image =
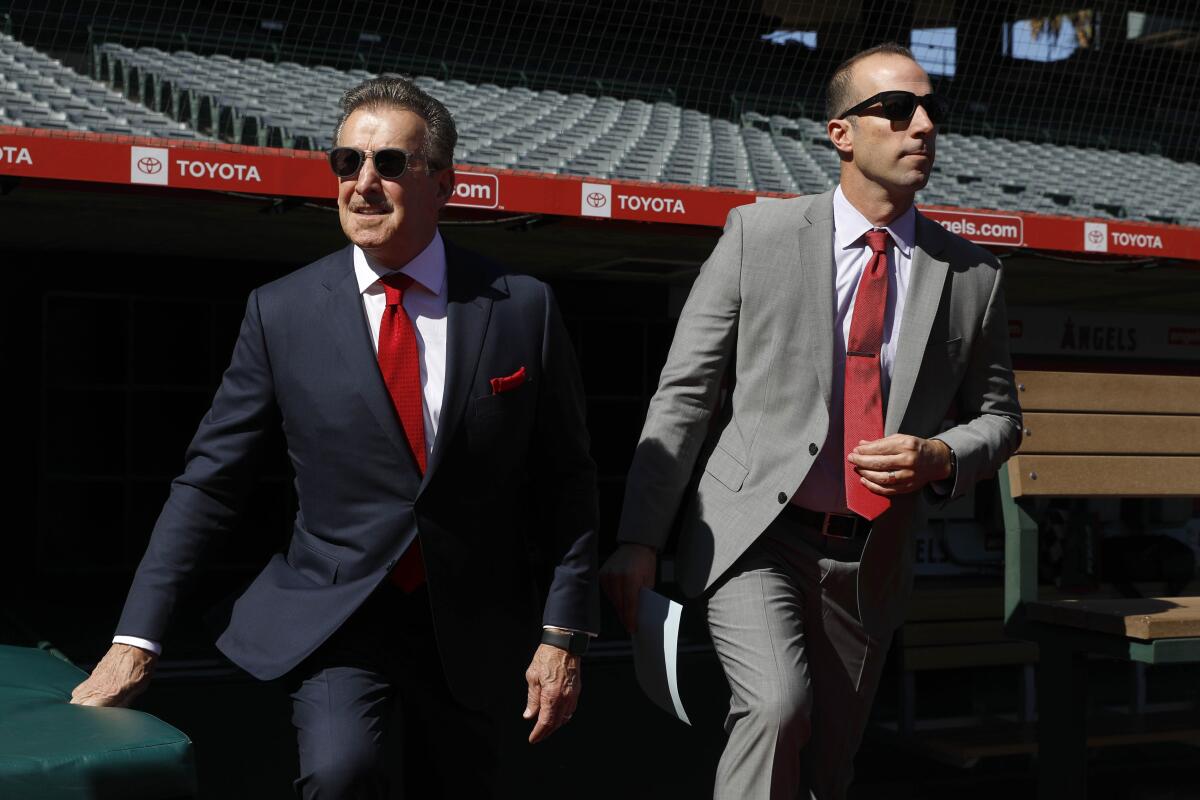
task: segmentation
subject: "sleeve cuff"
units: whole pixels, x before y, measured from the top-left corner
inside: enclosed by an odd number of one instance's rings
[[[584,633],[593,638],[597,637],[598,633],[590,631],[581,631],[581,630],[568,627],[546,624],[548,625],[543,625],[543,630],[549,630],[570,633]]]
[[[136,647],[150,652],[156,655],[161,655],[162,649],[159,643],[137,637],[117,635],[113,637],[112,644],[124,644]]]
[[[951,472],[949,476],[943,479],[930,482],[927,487],[931,494],[940,501],[945,501],[957,496],[956,491],[959,487],[959,477],[961,473],[961,465],[958,458],[958,453],[954,446],[944,437],[947,431],[932,438],[946,445],[950,452],[951,458]]]

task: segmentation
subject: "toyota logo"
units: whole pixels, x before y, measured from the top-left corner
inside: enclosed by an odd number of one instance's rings
[[[1103,243],[1104,237],[1104,231],[1097,229],[1093,229],[1088,232],[1087,236],[1090,241],[1095,244]]]
[[[162,161],[156,158],[147,156],[139,159],[136,163],[137,169],[141,172],[148,175],[153,175],[159,173],[163,167]]]
[[[604,193],[598,192],[591,192],[586,197],[586,201],[588,205],[594,208],[601,208],[607,204],[607,198]]]

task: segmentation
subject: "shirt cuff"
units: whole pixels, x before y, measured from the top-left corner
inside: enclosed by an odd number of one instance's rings
[[[162,649],[159,643],[137,637],[117,635],[113,637],[112,644],[124,644],[136,647],[150,652],[156,655],[161,655]]]
[[[951,470],[950,475],[943,479],[932,481],[928,484],[931,491],[936,495],[943,498],[952,494],[957,480],[957,457],[953,448],[943,440],[934,438],[938,441],[945,445],[950,450],[951,466]]]
[[[543,630],[551,630],[569,633],[584,633],[593,638],[597,637],[599,633],[588,631],[583,631],[567,627],[555,625],[543,625]]]

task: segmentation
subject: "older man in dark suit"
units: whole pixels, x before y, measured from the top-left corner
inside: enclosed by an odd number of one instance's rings
[[[125,704],[146,686],[173,608],[213,534],[231,524],[254,481],[257,459],[270,430],[282,428],[296,479],[299,508],[287,552],[276,555],[237,601],[218,645],[230,659],[260,679],[285,678],[291,685],[302,770],[296,789],[305,797],[383,797],[402,780],[416,797],[484,797],[493,792],[498,706],[513,708],[524,662],[532,742],[540,741],[570,718],[581,693],[579,658],[597,627],[595,468],[589,456],[581,380],[554,298],[546,286],[444,243],[436,228],[440,210],[453,195],[455,124],[443,105],[404,79],[377,77],[346,93],[330,163],[338,179],[340,222],[352,245],[252,292],[229,369],[188,451],[185,472],[175,480],[133,584],[111,649],[72,700],[93,705]],[[384,739],[401,721],[406,732],[403,776],[385,760]],[[539,594],[538,562],[545,567],[549,590]]]

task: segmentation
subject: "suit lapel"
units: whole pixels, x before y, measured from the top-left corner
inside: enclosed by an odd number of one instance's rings
[[[493,302],[488,276],[479,264],[467,253],[446,243],[448,297],[447,310],[446,380],[437,434],[422,485],[422,491],[442,461],[460,424],[473,384],[490,318]]]
[[[940,226],[917,213],[916,239],[911,266],[910,283],[903,316],[889,394],[884,433],[889,435],[897,432],[910,402],[927,344],[929,335],[941,301],[949,265],[939,258],[943,239]]]
[[[802,341],[811,342],[815,365],[826,408],[830,406],[833,365],[833,348],[830,334],[833,330],[834,291],[832,191],[814,198],[805,213],[807,225],[802,225],[799,232],[800,264],[800,278],[802,286],[802,313],[797,316],[797,322],[802,328],[798,333]]]
[[[342,251],[338,267],[323,283],[329,291],[325,312],[335,342],[342,356],[348,374],[354,376],[358,393],[390,442],[415,464],[378,365],[364,311],[362,297],[354,272],[352,246]]]

